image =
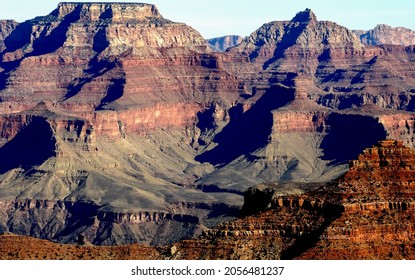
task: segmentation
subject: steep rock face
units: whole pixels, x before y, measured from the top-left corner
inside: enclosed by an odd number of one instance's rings
[[[323,236],[316,244],[316,246],[300,254],[299,258],[374,258],[378,259],[397,258],[414,258],[413,212],[414,202],[414,187],[412,182],[414,166],[414,151],[403,146],[402,142],[391,140],[382,142],[375,147],[365,150],[363,154],[359,156],[358,160],[351,162],[349,172],[339,179],[338,189],[332,191],[334,196],[337,196],[344,208],[342,215],[325,229]]]
[[[208,43],[214,50],[223,52],[227,50],[227,49],[235,46],[241,43],[243,39],[243,37],[236,35],[229,35],[227,36],[212,38],[207,40]]]
[[[80,10],[80,18],[86,20],[90,20],[94,21],[102,19],[110,19],[115,22],[123,22],[131,20],[150,18],[162,18],[156,7],[154,5],[146,4],[139,4],[131,5],[124,3],[82,3],[62,2],[54,12],[57,16],[62,18],[75,11],[76,10]]]
[[[207,45],[198,32],[185,25],[172,22],[164,19],[153,5],[139,4],[79,4],[61,3],[57,9],[48,16],[38,18],[19,24],[6,40],[6,48],[2,53],[3,67],[5,71],[2,75],[3,90],[7,87],[8,91],[19,91],[21,96],[28,96],[36,98],[47,98],[53,101],[66,100],[80,92],[85,83],[91,83],[87,91],[97,91],[97,98],[103,98],[106,91],[126,83],[122,68],[118,67],[118,60],[111,56],[129,53],[146,56],[152,48],[173,47],[198,47]],[[36,81],[22,78],[30,76],[31,67],[38,67],[37,73],[41,73]],[[13,94],[13,101],[20,95]]]
[[[298,74],[305,76],[312,81],[314,87],[309,87],[307,94],[309,98],[324,106],[336,109],[342,109],[369,104],[375,104],[383,108],[389,108],[405,110],[412,105],[413,95],[412,89],[414,80],[412,60],[413,52],[412,47],[395,46],[364,46],[353,32],[333,22],[327,22],[317,21],[315,15],[309,10],[300,13],[290,21],[282,21],[272,22],[264,25],[248,37],[238,46],[231,49],[228,53],[246,55],[254,63],[250,70],[239,68],[240,75],[246,75],[246,91],[256,94],[261,93],[266,83],[281,83],[287,86],[292,86]],[[253,77],[249,71],[258,73]]]
[[[378,24],[375,28],[368,31],[358,30],[352,31],[357,35],[358,35],[362,43],[368,45],[396,45],[409,46],[415,44],[415,31],[407,28],[401,27],[396,27],[396,28],[383,24]]]
[[[279,60],[283,56],[294,58],[301,58],[309,60],[316,59],[327,49],[342,50],[352,50],[357,51],[362,50],[362,45],[354,34],[350,30],[331,22],[319,22],[312,11],[308,9],[297,14],[291,21],[273,22],[264,25],[244,40],[241,45],[237,46],[235,50],[249,54],[251,58],[267,62],[265,66],[269,66]]]

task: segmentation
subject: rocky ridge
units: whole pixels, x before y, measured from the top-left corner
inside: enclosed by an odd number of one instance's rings
[[[388,25],[383,24],[379,24],[373,29],[367,31],[359,30],[355,30],[353,31],[360,39],[363,44],[370,45],[395,45],[410,46],[415,45],[415,31],[407,28],[401,27],[392,27]]]

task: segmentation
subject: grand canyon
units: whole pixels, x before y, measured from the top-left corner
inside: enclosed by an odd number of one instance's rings
[[[164,18],[155,5],[134,3],[63,3],[49,14],[19,23],[12,20],[0,20],[0,235],[0,259],[415,259],[414,199],[415,187],[415,32],[405,28],[395,28],[381,24],[370,30],[350,30],[331,21],[320,21],[310,9],[299,12],[290,20],[265,23],[247,37],[230,36],[206,41],[193,27]]]

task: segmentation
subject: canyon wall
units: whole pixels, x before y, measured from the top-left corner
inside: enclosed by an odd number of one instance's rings
[[[154,5],[126,3],[62,3],[50,14],[19,23],[12,21],[0,21],[0,197],[10,215],[2,217],[3,231],[32,234],[22,217],[30,217],[37,234],[53,239],[58,237],[51,228],[38,229],[40,221],[47,220],[48,211],[15,210],[12,205],[26,200],[52,203],[81,202],[100,209],[102,215],[94,217],[81,229],[61,228],[70,217],[67,210],[60,211],[63,219],[56,223],[61,231],[68,230],[62,242],[73,242],[83,230],[97,244],[114,244],[140,240],[147,243],[163,242],[134,229],[134,215],[153,212],[161,221],[144,222],[152,233],[163,231],[175,237],[167,240],[174,241],[197,234],[204,226],[212,226],[238,216],[237,208],[242,206],[244,193],[249,187],[268,182],[280,182],[279,194],[299,195],[309,189],[302,184],[327,182],[345,174],[350,160],[356,157],[367,147],[387,138],[398,139],[413,148],[415,72],[413,47],[397,45],[370,46],[363,44],[355,33],[333,22],[319,21],[311,10],[300,11],[291,21],[276,21],[265,24],[225,52],[213,52],[205,40],[194,28],[164,18]],[[7,220],[20,220],[23,226],[12,226]],[[107,232],[98,238],[97,227]],[[175,215],[193,218],[174,219]],[[123,240],[122,236],[131,236],[130,240]]]

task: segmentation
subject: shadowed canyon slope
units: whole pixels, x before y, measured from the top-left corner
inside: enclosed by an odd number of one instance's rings
[[[415,76],[414,48],[399,46],[365,46],[351,30],[331,22],[320,22],[309,9],[299,13],[290,21],[278,21],[265,24],[236,46],[224,52],[214,52],[198,32],[187,25],[165,19],[153,5],[124,3],[62,3],[49,14],[22,23],[0,21],[0,232],[10,232],[68,243],[75,242],[81,233],[92,244],[105,245],[128,243],[166,244],[197,235],[207,228],[238,216],[245,190],[260,183],[279,181],[287,186],[280,193],[300,194],[306,190],[305,183],[329,181],[345,173],[348,162],[368,147],[387,137],[396,138],[413,148]]]

